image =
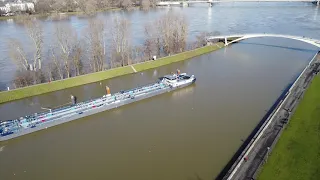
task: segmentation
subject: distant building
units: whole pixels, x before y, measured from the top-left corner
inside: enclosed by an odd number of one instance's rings
[[[34,4],[35,3],[23,2],[19,0],[20,1],[15,2],[7,3],[3,6],[0,7],[0,12],[2,15],[5,14],[19,12],[33,12],[35,11]]]

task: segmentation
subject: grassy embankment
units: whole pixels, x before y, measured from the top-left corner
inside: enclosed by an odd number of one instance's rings
[[[16,89],[10,91],[6,91],[0,92],[0,103],[4,103],[6,102],[24,98],[42,94],[55,91],[73,87],[96,82],[115,77],[128,74],[134,73],[133,69],[129,66],[121,67],[95,73],[88,74],[67,79],[56,81],[49,83],[45,83],[27,87]],[[150,61],[133,65],[132,65],[138,72],[141,71],[161,66],[180,61],[188,59],[207,53],[211,52],[215,50],[220,49],[220,47],[224,47],[222,42],[215,45],[202,47],[195,50],[183,52],[172,56],[161,58],[155,61]]]
[[[264,166],[258,180],[316,180],[320,179],[320,106],[320,76],[318,75],[313,81],[302,100],[298,106],[287,127],[284,131],[269,158],[267,162]]]

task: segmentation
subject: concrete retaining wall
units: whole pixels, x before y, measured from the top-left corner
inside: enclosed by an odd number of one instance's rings
[[[255,179],[263,164],[267,161],[268,155],[272,150],[275,144],[279,138],[283,130],[295,109],[302,98],[306,89],[315,75],[319,72],[320,66],[320,56],[318,52],[304,70],[285,90],[270,109],[265,116],[247,139],[224,169],[216,179],[220,179],[229,180],[234,179],[238,180],[243,179]]]

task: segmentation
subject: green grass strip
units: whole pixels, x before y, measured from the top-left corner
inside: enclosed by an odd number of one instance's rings
[[[15,89],[10,91],[6,91],[0,92],[0,103],[2,103],[19,99],[51,92],[64,89],[82,85],[90,83],[92,83],[111,78],[119,76],[128,74],[133,73],[133,71],[131,67],[127,66],[125,67],[115,68],[110,70],[93,73],[88,74],[70,78],[62,80],[55,81],[48,83],[44,83],[26,87],[22,88]]]
[[[267,162],[264,166],[258,180],[320,180],[320,76],[317,76],[312,82],[305,95],[289,123],[287,127],[284,131],[269,158]]]
[[[50,83],[45,83],[7,91],[0,92],[0,104],[3,103],[15,100],[33,96],[73,87],[100,81],[123,75],[134,73],[134,72],[130,65],[125,67],[122,67],[94,73],[92,73],[75,77],[62,80],[54,81]],[[134,65],[133,65],[137,72],[157,67],[184,60],[207,53],[208,53],[223,47],[223,43],[218,43],[217,45],[207,46],[175,55],[168,57],[161,58],[155,61],[150,61]]]
[[[202,47],[194,50],[188,51],[171,56],[166,57],[159,59],[155,61],[150,61],[133,65],[134,67],[138,72],[141,71],[157,67],[184,60],[188,59],[204,54],[208,53],[221,48],[221,47],[225,47],[223,43],[218,43],[215,45]]]

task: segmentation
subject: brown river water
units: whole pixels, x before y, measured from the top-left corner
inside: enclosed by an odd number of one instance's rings
[[[161,95],[61,125],[5,142],[0,143],[0,179],[44,179],[48,180],[63,179],[70,179],[155,180],[175,180],[214,179],[249,134],[288,84],[300,73],[315,53],[314,48],[306,44],[290,40],[267,38],[260,38],[245,41],[211,53],[188,60],[134,74],[119,77],[101,82],[73,88],[16,101],[0,105],[0,119],[5,120],[40,111],[42,107],[52,107],[68,103],[70,94],[76,95],[80,101],[104,95],[105,84],[111,87],[112,92],[131,88],[155,81],[160,76],[170,73],[178,68],[183,72],[193,74],[197,77],[197,81],[194,85],[172,92]]]

